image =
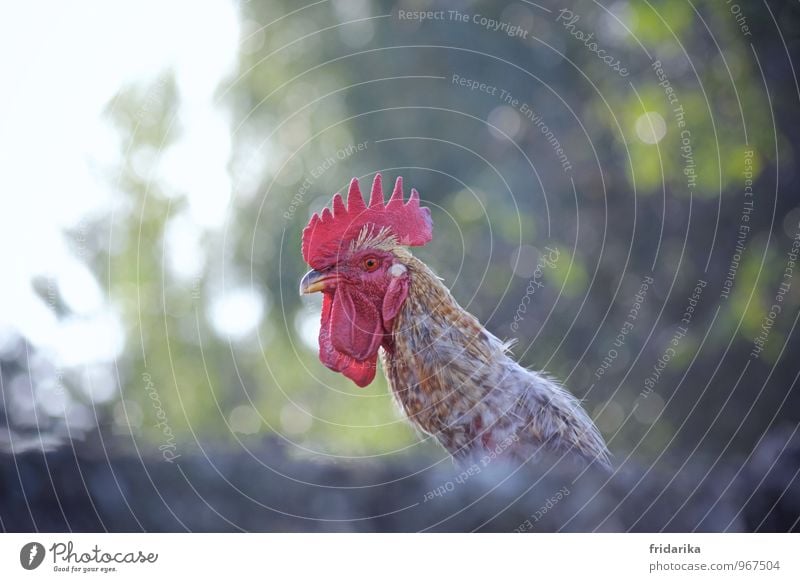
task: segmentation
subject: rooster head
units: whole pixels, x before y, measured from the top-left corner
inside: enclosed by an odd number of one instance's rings
[[[406,267],[394,251],[398,246],[422,246],[432,239],[432,222],[429,208],[420,207],[418,192],[412,189],[408,202],[404,201],[402,178],[398,177],[390,200],[385,203],[380,173],[373,182],[369,203],[365,204],[356,178],[351,181],[346,205],[338,192],[333,198],[332,211],[327,207],[319,214],[314,214],[303,232],[302,251],[304,259],[313,268],[301,279],[300,294],[323,292],[322,322],[319,337],[320,359],[325,366],[344,375],[361,387],[368,385],[375,377],[378,349],[389,340],[394,319],[405,301],[409,287],[409,275]]]

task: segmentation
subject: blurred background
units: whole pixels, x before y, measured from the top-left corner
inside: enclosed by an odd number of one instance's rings
[[[0,94],[0,392],[0,523],[4,530],[91,529],[423,529],[441,521],[443,529],[513,529],[568,481],[586,494],[566,518],[538,525],[544,529],[796,529],[800,465],[797,319],[800,302],[796,240],[800,240],[800,116],[797,74],[800,10],[798,2],[589,2],[267,1],[137,2],[36,3],[2,8],[0,50],[5,55]],[[354,175],[369,183],[376,172],[418,189],[434,216],[434,242],[414,252],[443,278],[459,302],[502,339],[516,339],[515,354],[524,365],[549,371],[582,400],[615,453],[616,476],[569,476],[533,468],[511,480],[526,496],[503,492],[497,506],[477,512],[460,493],[443,498],[435,520],[420,502],[454,470],[445,453],[399,416],[382,375],[363,391],[319,363],[317,356],[320,297],[298,297],[301,229]],[[480,498],[481,485],[498,496],[497,479],[461,488]]]

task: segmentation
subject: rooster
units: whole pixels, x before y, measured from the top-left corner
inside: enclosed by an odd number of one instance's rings
[[[475,317],[462,309],[439,278],[406,248],[424,245],[432,240],[431,210],[421,206],[418,192],[412,188],[408,201],[404,200],[402,177],[398,177],[390,199],[385,201],[380,174],[375,175],[368,204],[364,201],[356,178],[351,181],[346,205],[340,193],[333,196],[332,207],[312,216],[302,235],[302,256],[312,268],[300,281],[300,294],[323,293],[318,357],[327,368],[343,374],[360,387],[366,387],[375,378],[378,356],[398,406],[418,429],[434,437],[456,460],[502,458],[524,462],[542,452],[578,457],[608,467],[608,451],[600,434],[578,400],[545,375],[524,368],[510,357],[509,346],[486,330]]]

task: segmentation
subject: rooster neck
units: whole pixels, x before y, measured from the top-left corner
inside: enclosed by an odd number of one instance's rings
[[[547,377],[522,367],[508,356],[508,346],[483,328],[476,318],[461,308],[441,281],[427,266],[404,250],[394,252],[408,269],[410,278],[409,292],[402,309],[393,323],[391,335],[382,352],[382,364],[397,404],[416,426],[425,433],[434,436],[450,454],[461,460],[478,459],[483,463],[502,454],[508,459],[525,460],[543,450],[607,463],[607,451],[604,441],[577,399]]]
[[[493,422],[502,415],[498,412],[517,397],[506,389],[492,390],[493,386],[503,385],[505,378],[517,365],[506,356],[504,344],[484,329],[476,318],[461,308],[441,281],[421,261],[405,254],[401,259],[408,269],[411,279],[408,296],[394,323],[389,345],[385,345],[382,359],[385,372],[399,406],[422,431],[435,436],[444,447],[455,456],[464,456],[477,445],[485,446],[502,439],[507,430]]]

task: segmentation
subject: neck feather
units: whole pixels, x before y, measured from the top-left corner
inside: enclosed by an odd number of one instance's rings
[[[515,365],[505,353],[506,345],[483,328],[476,318],[461,308],[439,278],[423,263],[402,249],[395,253],[408,269],[411,280],[408,296],[394,323],[391,346],[383,354],[384,369],[398,404],[414,423],[426,433],[434,435],[456,457],[470,448],[469,439],[480,427],[474,425],[485,415],[486,409],[495,406],[497,399],[488,394],[506,366]]]
[[[607,450],[603,439],[577,399],[548,377],[522,367],[507,355],[508,346],[483,328],[476,318],[461,308],[441,281],[427,266],[400,247],[393,252],[407,268],[411,278],[408,296],[394,323],[391,343],[383,347],[382,362],[396,401],[412,422],[425,433],[433,436],[456,458],[467,459],[479,454],[482,461],[501,451],[507,457],[525,460],[543,450],[607,463]]]

